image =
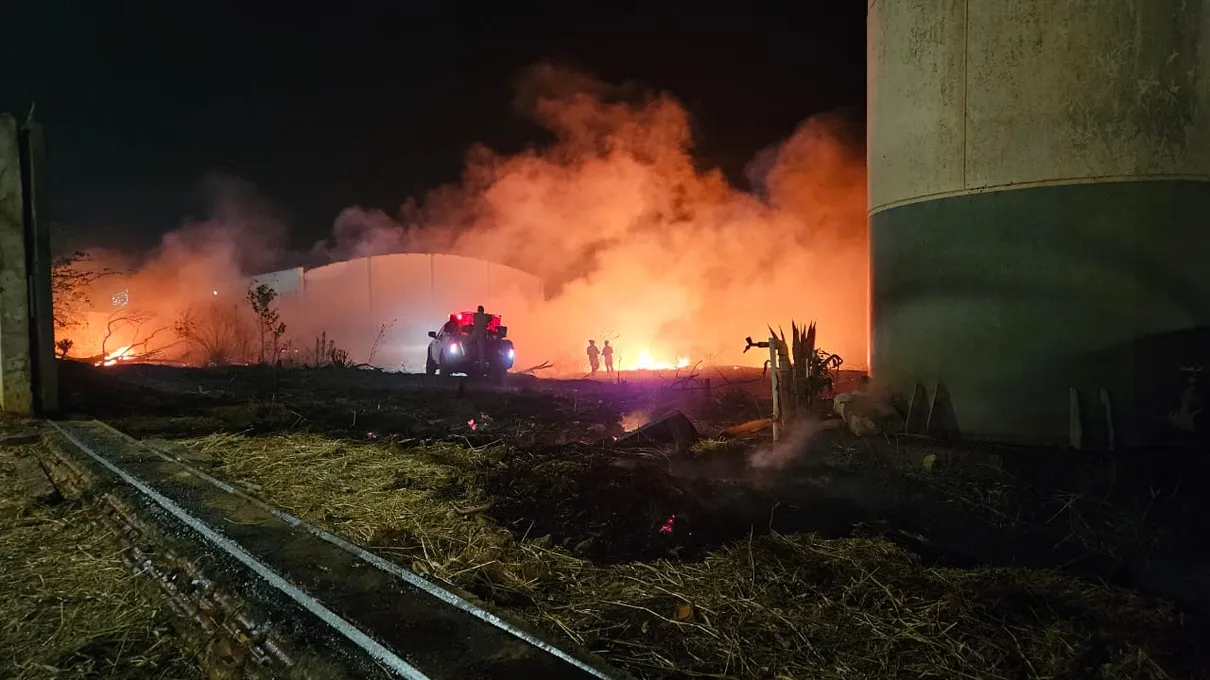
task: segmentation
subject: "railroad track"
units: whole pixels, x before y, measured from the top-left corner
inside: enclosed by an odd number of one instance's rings
[[[174,611],[198,630],[211,651],[217,647],[245,677],[349,678],[398,677],[413,679],[492,678],[608,679],[625,677],[584,652],[561,648],[456,593],[247,494],[166,452],[142,443],[99,421],[65,421],[49,423],[54,460],[46,461],[57,483],[72,486],[98,504],[103,520],[119,535],[127,565],[158,582]]]

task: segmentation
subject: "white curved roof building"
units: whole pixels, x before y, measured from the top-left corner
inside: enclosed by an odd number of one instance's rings
[[[459,255],[427,253],[398,253],[354,259],[311,268],[295,268],[249,277],[244,286],[252,280],[268,284],[278,292],[282,319],[287,325],[287,338],[313,338],[323,332],[355,360],[391,370],[423,370],[423,360],[428,341],[427,332],[440,326],[452,312],[472,310],[481,303],[491,312],[503,314],[506,326],[511,314],[521,314],[525,307],[544,299],[543,283],[538,277],[511,267]],[[386,330],[375,348],[374,344],[384,325]]]

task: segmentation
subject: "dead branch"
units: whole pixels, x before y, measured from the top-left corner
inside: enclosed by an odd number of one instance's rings
[[[662,389],[673,389],[677,388],[684,389],[697,389],[688,387],[688,384],[696,381],[699,375],[698,371],[702,363],[700,360],[689,369],[689,374],[682,376],[679,375],[680,369],[677,370],[677,374],[671,379],[667,379],[663,375],[659,375],[660,379],[666,383]]]
[[[165,326],[156,329],[146,336],[141,338],[145,324],[154,319],[153,314],[120,310],[111,314],[106,323],[106,330],[101,343],[101,354],[92,358],[92,361],[114,361],[145,360],[158,356],[178,343],[172,342],[160,347],[150,347],[151,343],[164,332],[173,330],[169,327]],[[133,327],[127,343],[118,356],[110,357],[109,344],[115,334],[128,327]]]
[[[494,505],[494,501],[489,501],[483,504],[464,509],[454,506],[455,513],[464,517],[482,513],[491,509]]]
[[[366,364],[361,365],[368,365],[372,364],[381,345],[388,331],[392,329],[397,324],[397,319],[393,319],[388,323],[381,324],[377,334],[370,348]]]
[[[151,318],[149,314],[121,310],[111,313],[107,320],[106,331],[101,344],[102,356],[108,356],[107,342],[112,338],[116,328],[127,325],[134,325],[134,333],[133,337],[137,338],[139,332],[144,324]]]
[[[146,358],[152,356],[158,355],[178,344],[181,341],[179,339],[161,347],[153,349],[148,349],[148,345],[159,335],[163,332],[172,331],[171,327],[163,326],[155,330],[143,340],[137,342],[133,342],[124,356],[128,358]]]
[[[729,379],[717,366],[713,367],[714,371],[723,382],[723,387],[753,383],[763,381],[767,379],[768,361],[766,360],[762,368],[762,372],[759,377],[740,380]]]
[[[536,371],[548,369],[553,367],[549,361],[544,361],[542,364],[536,365],[521,371],[516,371],[513,373],[520,374],[528,374],[532,373]]]

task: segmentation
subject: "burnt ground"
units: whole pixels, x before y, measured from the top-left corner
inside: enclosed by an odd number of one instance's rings
[[[337,449],[371,445],[390,454],[443,457],[450,446],[473,455],[465,475],[435,487],[432,498],[462,502],[470,496],[491,502],[482,513],[521,541],[538,541],[600,566],[650,563],[707,564],[746,542],[755,580],[754,537],[810,534],[822,539],[873,540],[896,545],[922,566],[964,570],[1009,567],[1068,573],[1086,583],[1106,583],[1143,592],[1157,603],[1171,599],[1183,613],[1181,639],[1200,637],[1210,602],[1206,547],[1194,535],[1210,513],[1203,485],[1210,467],[1203,458],[1151,453],[1101,459],[1060,451],[1030,451],[947,445],[905,437],[858,439],[833,429],[776,447],[764,440],[726,443],[708,439],[689,451],[673,451],[671,446],[620,450],[610,442],[624,427],[679,408],[709,437],[725,426],[760,416],[768,409],[755,376],[718,373],[706,390],[702,375],[627,376],[622,382],[541,380],[513,375],[505,386],[489,386],[452,379],[335,369],[273,371],[268,368],[186,369],[131,365],[103,369],[69,363],[63,366],[64,397],[72,411],[105,420],[135,437],[185,441],[226,434],[270,444],[285,437],[311,437],[340,443]],[[1205,678],[1206,661],[1183,642],[1166,640],[1168,676]],[[508,606],[532,606],[534,598],[469,584],[477,594]],[[1044,677],[1027,658],[1021,672],[970,673],[975,677]],[[404,539],[385,531],[364,542],[390,546]],[[644,672],[645,664],[622,657],[620,664]],[[699,665],[688,657],[654,666]],[[593,647],[593,637],[567,631],[576,640]],[[338,524],[346,517],[321,513],[321,518]],[[417,483],[399,475],[396,489]],[[701,671],[722,669],[702,661]]]
[[[764,415],[758,387],[748,375],[737,386],[706,390],[683,375],[650,376],[623,384],[584,380],[547,381],[518,376],[505,388],[446,378],[347,370],[274,371],[257,367],[204,370],[135,365],[99,370],[72,363],[65,377],[71,408],[141,438],[180,439],[226,432],[260,437],[283,433],[320,435],[354,441],[389,441],[402,446],[448,443],[489,448],[482,470],[483,489],[496,501],[488,513],[504,526],[524,528],[532,536],[550,535],[554,543],[583,546],[579,552],[601,562],[660,558],[675,549],[678,556],[695,556],[754,531],[820,531],[827,535],[850,535],[858,524],[889,513],[885,480],[855,476],[831,462],[813,460],[811,451],[780,470],[751,471],[741,448],[726,446],[674,456],[657,448],[618,450],[610,445],[629,414],[639,423],[677,409],[688,413],[707,436],[729,424]],[[657,529],[674,514],[673,533],[661,534]]]

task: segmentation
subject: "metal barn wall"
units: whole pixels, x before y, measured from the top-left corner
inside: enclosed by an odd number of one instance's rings
[[[402,253],[355,259],[308,269],[296,268],[251,277],[278,290],[286,322],[307,335],[325,332],[359,361],[367,361],[371,345],[382,325],[393,323],[374,357],[373,364],[390,369],[423,370],[423,355],[428,342],[427,332],[440,326],[451,312],[472,310],[479,304],[506,317],[523,312],[519,307],[543,299],[543,284],[539,278],[517,269],[472,258],[448,254]]]

